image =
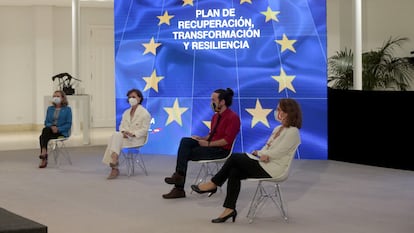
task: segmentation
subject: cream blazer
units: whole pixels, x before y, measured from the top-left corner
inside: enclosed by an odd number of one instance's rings
[[[280,135],[273,140],[273,136],[274,136],[281,126],[276,126],[266,143],[262,149],[258,151],[258,156],[266,155],[270,157],[267,163],[259,161],[259,163],[266,172],[274,178],[278,178],[284,174],[288,168],[288,166],[292,159],[298,146],[301,142],[300,138],[299,129],[295,127],[284,128],[281,132]],[[266,144],[270,143],[269,148]]]
[[[128,139],[125,139],[123,143],[123,147],[130,147],[143,145],[147,136],[150,127],[151,117],[150,113],[141,105],[139,103],[132,119],[130,116],[131,108],[124,111],[121,122],[119,128],[119,132],[126,131],[133,133],[135,136]]]

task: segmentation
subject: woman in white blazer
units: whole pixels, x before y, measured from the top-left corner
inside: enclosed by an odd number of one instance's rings
[[[208,182],[197,185],[192,185],[191,188],[198,193],[209,193],[210,196],[216,192],[218,186],[222,186],[227,180],[227,194],[223,205],[224,210],[220,216],[212,220],[213,223],[222,223],[231,217],[234,223],[237,215],[236,204],[240,192],[241,184],[241,180],[249,178],[276,178],[282,176],[287,171],[289,164],[292,160],[296,150],[301,141],[299,131],[302,125],[302,114],[300,106],[296,100],[286,98],[280,100],[275,113],[275,119],[282,124],[276,126],[266,143],[260,150],[256,150],[251,153],[233,153],[214,177]]]
[[[121,122],[119,127],[119,131],[113,133],[108,142],[102,161],[105,164],[109,165],[111,168],[111,172],[107,179],[112,179],[116,178],[119,174],[119,168],[118,170],[119,161],[118,160],[120,152],[123,147],[128,147],[139,146],[144,144],[147,136],[150,125],[151,117],[150,113],[140,104],[145,100],[140,90],[132,89],[127,92],[128,101],[131,107],[126,110],[125,111],[122,116]]]

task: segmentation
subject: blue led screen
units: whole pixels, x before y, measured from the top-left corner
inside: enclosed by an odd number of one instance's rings
[[[327,101],[326,14],[326,0],[114,0],[115,37],[115,73],[117,128],[120,122],[122,113],[128,106],[125,95],[130,88],[139,88],[143,93],[145,99],[143,103],[153,117],[150,130],[149,142],[142,149],[141,153],[175,155],[181,137],[195,135],[205,136],[209,131],[209,125],[213,112],[210,107],[211,92],[219,88],[232,88],[235,93],[232,108],[241,117],[242,127],[234,148],[236,152],[250,152],[263,146],[274,127],[278,125],[274,118],[274,111],[280,98],[294,98],[301,104],[304,119],[301,134],[302,143],[299,148],[299,154],[302,159],[327,159]]]

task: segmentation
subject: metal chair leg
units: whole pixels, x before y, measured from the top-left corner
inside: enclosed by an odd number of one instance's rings
[[[125,162],[125,164],[127,172],[127,176],[130,177],[130,176],[135,174],[135,164],[137,164],[142,169],[146,176],[148,175],[144,160],[142,156],[139,152],[139,149],[135,148],[125,148],[120,152],[120,157],[123,157],[123,161],[121,163]],[[137,151],[132,151],[132,150],[136,150]],[[128,151],[123,151],[126,150]]]
[[[258,183],[256,190],[251,202],[247,217],[249,219],[249,223],[252,223],[254,220],[258,211],[264,206],[265,202],[269,199],[277,206],[280,211],[282,216],[287,223],[288,221],[288,216],[286,208],[284,205],[279,183],[275,183],[273,187],[275,189],[271,192],[268,192],[265,187],[262,180],[259,180]]]
[[[256,214],[257,208],[260,203],[260,201],[261,195],[258,195],[259,192],[261,192],[261,182],[260,180],[258,185],[257,185],[255,193],[251,202],[247,216],[248,220],[249,218],[249,223],[252,223],[254,218]]]
[[[137,157],[139,158],[135,160],[142,169],[144,172],[147,177],[148,175],[148,174],[145,164],[144,160],[142,156],[142,154],[138,154]]]
[[[50,153],[53,157],[55,166],[58,167],[60,167],[61,162],[59,157],[65,157],[65,158],[71,166],[72,164],[72,163],[69,152],[68,152],[66,147],[64,141],[59,140],[55,141],[55,140],[51,142],[50,149]]]

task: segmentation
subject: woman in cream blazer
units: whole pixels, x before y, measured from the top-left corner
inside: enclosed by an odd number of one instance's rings
[[[128,101],[131,107],[124,112],[122,116],[121,122],[119,127],[119,131],[113,133],[108,142],[102,161],[105,164],[109,165],[111,168],[111,174],[106,178],[111,179],[116,178],[119,174],[119,168],[118,170],[119,161],[118,160],[120,152],[123,147],[129,147],[140,146],[145,143],[150,125],[151,117],[150,113],[141,105],[143,98],[142,92],[136,89],[132,89],[127,92]]]

